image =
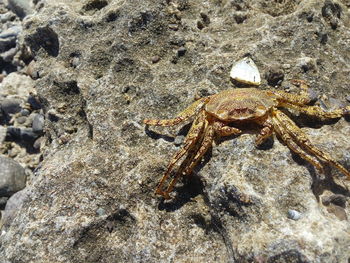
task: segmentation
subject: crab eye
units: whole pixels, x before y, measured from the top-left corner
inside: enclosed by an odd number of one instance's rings
[[[227,118],[228,114],[229,113],[225,110],[218,110],[217,114],[222,118]]]
[[[255,110],[257,115],[260,116],[264,115],[266,112],[266,108],[264,106],[260,105],[258,106],[257,106]]]

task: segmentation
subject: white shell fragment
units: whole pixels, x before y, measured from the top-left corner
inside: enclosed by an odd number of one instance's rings
[[[287,215],[289,219],[295,220],[299,220],[301,217],[301,213],[295,210],[290,209],[289,208],[288,213]]]
[[[230,73],[230,77],[234,80],[241,83],[255,85],[260,85],[261,81],[259,70],[252,59],[248,57],[246,57],[234,64],[232,68]]]

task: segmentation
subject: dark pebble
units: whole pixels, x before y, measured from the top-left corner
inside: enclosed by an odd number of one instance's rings
[[[24,168],[17,162],[12,159],[6,157],[0,156],[0,197],[9,197],[26,186],[26,177]]]
[[[44,116],[40,114],[35,114],[34,119],[33,117],[32,127],[33,131],[37,133],[41,133],[43,132],[44,124]]]
[[[7,127],[5,140],[8,141],[15,141],[30,142],[34,142],[39,136],[40,135],[36,133],[30,128],[17,128],[12,126],[8,126],[10,127]]]
[[[209,23],[210,25],[210,20],[209,16],[205,13],[201,12],[200,15],[204,24],[207,26]]]
[[[269,85],[274,86],[281,84],[284,78],[284,73],[282,69],[276,66],[272,66],[274,67],[268,68],[270,69],[266,72],[265,77]]]
[[[201,30],[205,27],[202,21],[197,21],[197,28]]]
[[[20,101],[17,99],[4,99],[1,103],[1,107],[3,111],[7,114],[13,114],[21,111]]]
[[[180,47],[177,52],[178,56],[181,57],[179,56],[184,56],[187,50],[185,47]]]
[[[34,110],[41,109],[41,105],[39,101],[35,96],[31,95],[28,98],[27,102],[30,104],[32,109]]]

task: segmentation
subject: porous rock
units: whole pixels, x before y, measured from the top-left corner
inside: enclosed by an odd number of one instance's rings
[[[22,45],[33,52],[40,74],[36,81],[37,94],[43,99],[44,113],[57,112],[58,118],[47,117],[45,127],[48,144],[43,160],[32,182],[26,189],[28,195],[3,227],[0,238],[0,254],[9,262],[347,262],[350,256],[349,222],[339,218],[325,208],[319,200],[324,190],[349,197],[349,183],[339,178],[340,174],[334,169],[329,170],[328,176],[317,175],[314,168],[291,153],[277,138],[271,147],[256,149],[254,145],[254,134],[246,133],[236,138],[219,141],[195,171],[194,175],[179,182],[174,191],[177,198],[164,203],[154,194],[154,190],[176,148],[173,142],[173,130],[158,128],[145,130],[142,124],[143,118],[170,118],[190,104],[197,93],[205,89],[215,93],[231,87],[229,72],[232,63],[249,54],[263,73],[271,64],[293,65],[284,71],[284,79],[306,79],[321,94],[333,93],[337,98],[345,98],[347,90],[343,83],[349,83],[348,60],[349,10],[344,7],[336,30],[328,30],[328,41],[322,45],[314,33],[321,29],[327,30],[322,14],[323,1],[313,0],[297,5],[295,1],[278,1],[250,0],[235,4],[231,1],[205,1],[206,12],[211,22],[201,30],[197,28],[197,21],[203,11],[203,1],[147,1],[91,0],[87,1],[47,0],[37,14],[25,20]],[[328,152],[346,167],[350,168],[349,122],[342,119],[317,129],[310,127],[302,128],[318,147]],[[312,70],[300,70],[300,61],[305,57],[311,57],[317,66]],[[180,46],[186,46],[186,55],[171,64],[173,56]],[[290,208],[303,214],[298,221],[290,220],[286,215]],[[244,22],[238,24],[233,17],[238,11],[247,14]],[[151,63],[153,56],[162,56],[158,63]],[[79,56],[79,63],[74,66],[72,60]],[[343,208],[345,213],[350,213],[348,205]],[[303,15],[312,13],[312,20]]]

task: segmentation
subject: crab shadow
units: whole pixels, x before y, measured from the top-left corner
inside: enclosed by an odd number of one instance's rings
[[[174,141],[174,137],[167,135],[162,134],[152,130],[150,130],[148,125],[145,126],[145,131],[146,135],[155,140],[162,139],[168,142],[172,142]]]
[[[202,161],[194,170],[191,174],[186,176],[182,177],[183,185],[175,188],[173,192],[175,193],[175,197],[170,200],[166,200],[162,198],[158,205],[158,210],[164,210],[168,212],[173,212],[179,209],[187,203],[193,202],[193,198],[199,195],[203,195],[205,186],[205,183],[203,179],[199,174],[200,170],[208,163],[212,156],[212,148],[210,148],[204,156]]]
[[[158,209],[160,210],[164,210],[168,212],[173,212],[179,209],[187,203],[192,202],[193,202],[193,198],[197,196],[198,195],[203,193],[204,185],[204,184],[200,176],[195,173],[194,173],[183,178],[183,185],[174,189],[174,191],[176,195],[173,199],[167,200],[166,201],[163,197],[160,201],[158,205]]]
[[[175,136],[166,135],[167,134],[160,133],[160,132],[149,129],[149,125],[146,125],[145,127],[145,131],[146,135],[155,140],[162,139],[169,142],[174,142],[176,136],[183,135],[181,136],[186,136],[192,124],[192,122],[181,127]]]
[[[336,169],[324,164],[324,178],[321,178],[319,174],[317,173],[315,168],[310,164],[301,158],[301,157],[294,153],[292,153],[292,159],[298,164],[306,167],[312,179],[311,189],[317,201],[320,202],[321,198],[320,198],[324,191],[328,190],[334,194],[339,194],[350,198],[350,191],[345,185],[343,186],[335,182],[334,177],[331,172]],[[343,178],[338,179],[342,180]]]

